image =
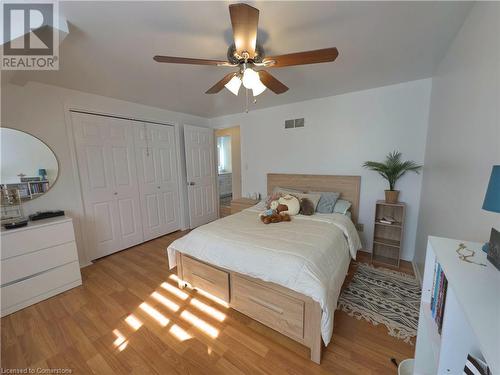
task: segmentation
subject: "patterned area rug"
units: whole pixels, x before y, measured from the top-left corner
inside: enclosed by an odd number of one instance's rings
[[[414,344],[412,338],[416,336],[420,303],[421,291],[418,281],[411,275],[383,268],[377,268],[365,263],[359,263],[353,278],[349,284],[343,291],[339,299],[338,308],[359,320],[362,318],[376,325],[383,323],[389,330],[388,334],[409,343]]]

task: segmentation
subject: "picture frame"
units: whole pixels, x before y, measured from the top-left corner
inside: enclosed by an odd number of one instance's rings
[[[490,237],[488,253],[487,252],[487,257],[488,261],[494,265],[499,271],[500,269],[500,232],[498,231],[494,228],[492,228]]]

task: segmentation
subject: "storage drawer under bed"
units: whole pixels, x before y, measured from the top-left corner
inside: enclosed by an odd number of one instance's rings
[[[281,293],[275,290],[259,284],[248,279],[232,274],[231,277],[231,307],[290,337],[297,339],[303,339],[304,335],[304,301],[299,300]]]
[[[229,303],[230,298],[229,287],[229,273],[182,254],[182,278],[192,286],[203,290]]]

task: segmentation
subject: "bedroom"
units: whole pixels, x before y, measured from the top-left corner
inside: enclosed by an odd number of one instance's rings
[[[60,2],[44,4],[3,2],[4,30],[1,80],[2,224],[14,223],[15,229],[2,228],[2,314],[1,371],[35,371],[75,373],[262,373],[389,374],[404,373],[427,374],[462,373],[469,354],[487,363],[492,374],[499,373],[499,304],[494,286],[500,283],[495,245],[500,227],[500,53],[500,4],[492,2],[253,2],[246,5],[226,2]],[[394,151],[415,164],[390,189],[400,193],[391,201],[388,181],[364,163],[382,162]],[[439,326],[434,303],[435,265],[441,265],[449,286]],[[41,68],[12,69],[30,60],[18,50],[50,45],[51,56],[36,51]],[[364,277],[374,285],[366,291]],[[389,280],[396,285],[378,289]]]

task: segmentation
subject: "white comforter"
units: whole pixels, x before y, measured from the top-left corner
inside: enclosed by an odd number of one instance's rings
[[[284,222],[265,225],[260,221],[259,214],[263,207],[258,205],[241,212],[210,223],[193,230],[187,235],[173,242],[167,249],[170,268],[176,267],[175,252],[179,251],[211,264],[266,281],[273,282],[308,296],[320,303],[322,310],[321,330],[323,341],[327,345],[331,339],[333,328],[333,317],[342,284],[348,271],[350,256],[355,259],[356,251],[361,248],[361,243],[357,232],[351,220],[343,214],[316,214],[312,216],[297,215],[293,217],[291,222]]]

